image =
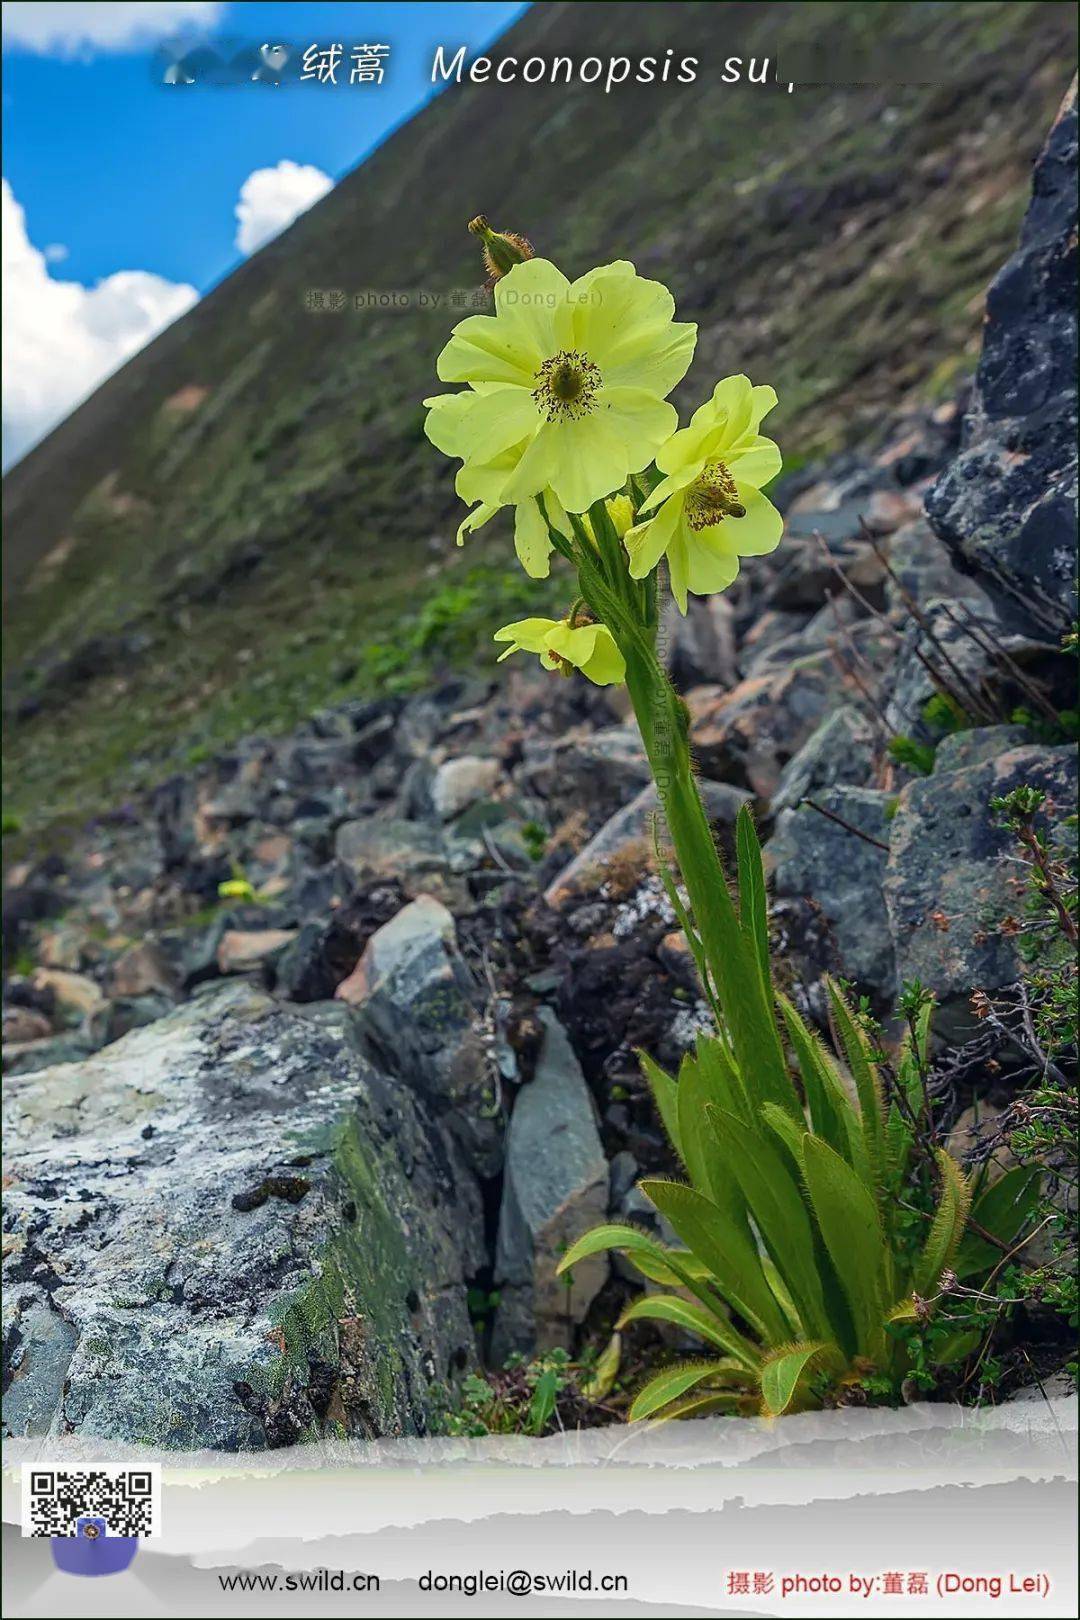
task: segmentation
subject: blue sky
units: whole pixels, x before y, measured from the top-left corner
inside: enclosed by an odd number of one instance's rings
[[[527,8],[496,0],[456,3],[319,4],[166,0],[148,3],[9,5],[4,6],[3,108],[5,227],[14,222],[5,328],[16,348],[11,370],[5,365],[5,463],[19,455],[109,371],[171,318],[241,261],[236,210],[242,187],[254,172],[291,164],[286,193],[310,196],[324,175],[338,180],[432,96],[431,63],[436,44],[483,50]],[[351,45],[376,41],[391,47],[382,84],[326,86],[306,82],[276,89],[253,84],[224,88],[161,85],[154,70],[162,35],[194,40],[286,43],[300,52],[312,43]],[[56,326],[75,321],[67,366]],[[75,398],[62,399],[65,369]],[[142,280],[123,282],[120,272],[138,272]],[[40,374],[35,384],[25,380],[28,365]],[[276,190],[271,176],[259,196]]]

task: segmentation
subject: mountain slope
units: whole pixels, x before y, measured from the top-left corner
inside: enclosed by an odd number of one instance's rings
[[[577,273],[605,257],[628,256],[673,287],[681,315],[702,323],[698,357],[676,403],[690,406],[720,373],[743,368],[780,389],[777,429],[790,458],[864,439],[909,396],[945,391],[975,350],[984,284],[1013,246],[1034,156],[1069,76],[1075,12],[1066,4],[823,5],[537,5],[492,52],[501,56],[697,54],[700,78],[688,87],[453,86],[316,206],[107,383],[5,479],[5,702],[11,806],[34,825],[99,804],[246,729],[284,724],[313,705],[424,667],[425,643],[441,649],[441,611],[416,624],[425,593],[458,622],[458,650],[487,659],[486,630],[520,595],[500,525],[490,525],[462,557],[453,550],[453,478],[423,438],[420,400],[432,387],[434,356],[461,310],[448,296],[479,281],[467,220],[481,208]],[[945,65],[942,86],[779,90],[724,86],[719,74],[726,55],[771,55],[829,38],[870,45],[881,61],[916,43]],[[408,291],[408,310],[312,311],[311,293]],[[416,308],[418,292],[443,295],[440,308]]]

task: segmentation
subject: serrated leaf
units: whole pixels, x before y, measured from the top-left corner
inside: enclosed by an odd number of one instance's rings
[[[556,1267],[557,1276],[582,1260],[600,1252],[615,1249],[634,1255],[646,1256],[667,1268],[669,1258],[667,1250],[641,1229],[627,1224],[609,1223],[593,1228],[574,1243],[560,1259]]]
[[[832,1147],[852,1165],[868,1187],[873,1184],[860,1120],[832,1059],[815,1033],[810,1030],[795,1008],[783,997],[777,998],[796,1057],[815,1135]]]
[[[1042,1176],[1041,1170],[1018,1165],[987,1186],[973,1202],[969,1218],[970,1224],[956,1257],[954,1269],[961,1280],[990,1269],[1003,1259],[1005,1252],[971,1228],[975,1225],[992,1234],[1000,1242],[1011,1248],[1036,1215],[1039,1205]]]
[[[708,1106],[706,1114],[720,1141],[729,1148],[728,1162],[755,1225],[794,1302],[803,1332],[817,1335],[831,1331],[815,1263],[812,1226],[799,1187],[779,1150],[761,1134],[752,1132],[731,1116]]]
[[[611,1337],[607,1345],[588,1375],[578,1382],[582,1395],[590,1401],[600,1401],[610,1392],[618,1376],[621,1364],[622,1350],[622,1338],[617,1330]]]
[[[867,1041],[835,983],[829,978],[827,987],[834,1019],[859,1099],[862,1130],[871,1173],[875,1187],[879,1185],[884,1157],[883,1147],[884,1111],[883,1093],[879,1073],[871,1058]]]
[[[694,1189],[672,1182],[643,1180],[640,1187],[670,1223],[682,1241],[707,1265],[721,1295],[766,1339],[783,1338],[785,1331],[783,1315],[767,1284],[756,1249],[745,1233],[726,1219],[717,1205]]]
[[[682,1157],[678,1128],[677,1100],[678,1086],[674,1079],[669,1075],[645,1052],[639,1050],[638,1057],[666,1133],[677,1153]]]
[[[722,1360],[677,1364],[656,1375],[639,1391],[632,1404],[628,1416],[630,1421],[637,1421],[652,1416],[710,1378],[720,1376],[725,1369]]]
[[[810,1370],[832,1351],[835,1355],[834,1347],[825,1341],[782,1347],[763,1361],[760,1375],[763,1406],[768,1415],[780,1416],[790,1408],[795,1399],[801,1381]]]
[[[645,1294],[630,1304],[620,1317],[616,1327],[621,1328],[634,1320],[659,1320],[668,1322],[703,1339],[728,1353],[742,1367],[752,1370],[760,1358],[756,1348],[731,1325],[696,1303],[677,1295]]]
[[[926,1243],[915,1268],[913,1279],[913,1290],[923,1298],[929,1298],[935,1290],[943,1272],[951,1263],[960,1245],[971,1203],[971,1191],[967,1179],[957,1162],[942,1149],[936,1149],[934,1154],[942,1179],[942,1194]]]
[[[740,922],[744,935],[757,958],[767,995],[771,985],[771,965],[769,947],[766,889],[760,844],[749,807],[745,802],[738,811],[736,822],[736,845]]]
[[[849,1164],[826,1143],[808,1134],[804,1141],[803,1157],[806,1185],[825,1246],[851,1310],[859,1352],[878,1364],[885,1350],[883,1292],[886,1256],[876,1204],[863,1182]]]

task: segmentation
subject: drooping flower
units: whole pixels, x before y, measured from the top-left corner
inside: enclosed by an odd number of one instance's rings
[[[687,609],[687,593],[706,594],[726,589],[738,575],[741,557],[769,553],[778,545],[783,529],[783,518],[760,489],[781,471],[782,459],[776,443],[758,434],[760,423],[777,401],[773,388],[753,385],[741,374],[718,383],[711,398],[695,412],[688,427],[673,434],[656,456],[657,468],[666,475],[640,509],[649,515],[624,536],[633,578],[645,578],[666,553],[673,594],[683,614]]]
[[[666,398],[688,369],[696,340],[696,325],[675,322],[673,297],[662,284],[641,278],[626,260],[597,268],[572,283],[549,261],[533,258],[514,266],[495,286],[496,315],[472,315],[457,325],[438,360],[440,380],[470,384],[465,393],[428,400],[427,433],[436,446],[478,468],[498,466],[502,478],[497,499],[484,498],[484,505],[518,505],[549,489],[567,511],[579,512],[624,484],[628,475],[645,467],[677,425],[676,413]]]
[[[500,656],[499,663],[519,650],[538,654],[545,668],[568,676],[575,667],[596,685],[618,684],[625,678],[625,663],[610,631],[605,625],[594,622],[575,622],[576,614],[566,619],[529,618],[506,626],[494,633],[494,641],[510,643]]]

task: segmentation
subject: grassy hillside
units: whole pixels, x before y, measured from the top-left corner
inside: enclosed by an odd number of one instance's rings
[[[719,373],[743,368],[779,387],[777,427],[788,454],[800,458],[864,438],[908,397],[946,392],[977,348],[983,287],[1012,246],[1029,185],[1030,164],[1070,75],[1075,9],[1067,4],[537,4],[495,54],[696,54],[702,61],[695,85],[595,88],[490,84],[452,89],[107,384],[5,479],[7,806],[30,826],[94,808],[251,728],[284,725],[314,705],[421,671],[443,656],[489,658],[489,628],[523,604],[502,526],[493,523],[462,555],[451,544],[456,506],[449,467],[423,440],[420,400],[431,388],[433,357],[462,308],[321,312],[310,308],[312,291],[410,290],[448,294],[480,280],[466,221],[478,211],[529,236],[573,275],[608,256],[628,256],[673,286],[681,315],[702,323],[697,359],[676,403],[690,406]],[[828,38],[872,45],[879,62],[916,43],[943,65],[941,86],[777,90],[722,85],[719,66],[728,54],[765,56]]]

